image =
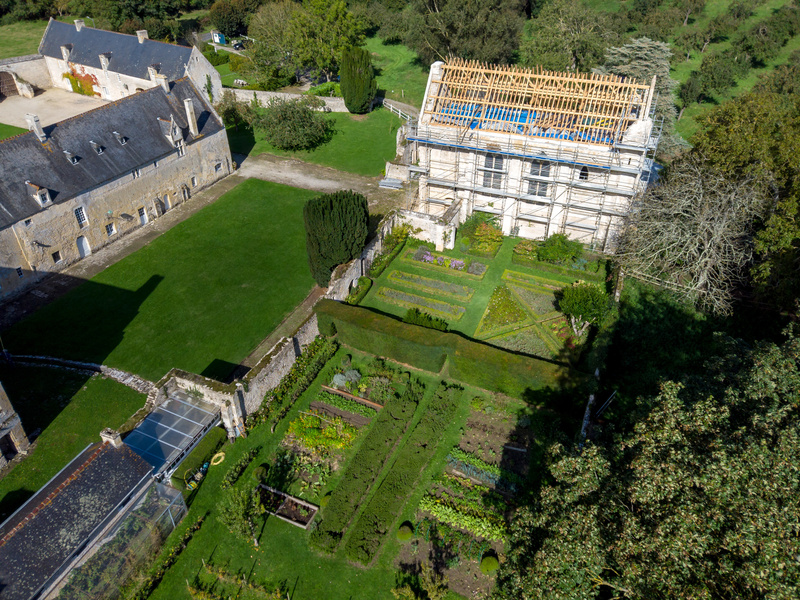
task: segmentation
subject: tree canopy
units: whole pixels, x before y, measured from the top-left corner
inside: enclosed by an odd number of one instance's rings
[[[522,508],[513,521],[508,561],[501,567],[497,597],[502,599],[539,598],[582,600],[605,598],[727,598],[788,600],[800,596],[800,496],[793,491],[800,488],[800,401],[800,341],[790,329],[783,344],[759,343],[752,347],[728,338],[725,353],[706,362],[706,375],[663,384],[658,396],[640,400],[640,420],[633,430],[573,447],[559,443],[551,448],[549,472],[552,483],[544,487],[534,508]]]

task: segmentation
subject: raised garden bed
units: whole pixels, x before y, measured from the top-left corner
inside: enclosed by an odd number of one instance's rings
[[[451,320],[459,320],[466,310],[463,306],[456,305],[443,301],[424,297],[387,287],[381,287],[377,295],[379,299],[385,302],[406,308],[417,308],[435,316]]]
[[[321,387],[324,391],[344,397],[357,402],[374,409],[379,410],[383,408],[382,405],[335,388],[323,384]]]
[[[447,273],[456,276],[479,280],[483,278],[488,269],[486,265],[477,261],[471,261],[467,263],[436,253],[429,252],[421,257],[422,259],[430,255],[431,261],[416,258],[418,251],[409,251],[403,253],[401,260],[408,262],[416,266],[432,270],[441,273]],[[465,265],[463,268],[453,268],[454,260],[457,267],[460,263]]]
[[[389,274],[388,279],[394,283],[414,288],[429,294],[447,296],[462,301],[469,301],[475,292],[474,288],[468,286],[442,281],[438,279],[430,278],[403,271],[395,270]]]
[[[301,499],[260,483],[259,488],[262,503],[267,513],[277,517],[282,520],[301,528],[308,529],[318,510],[318,507]]]

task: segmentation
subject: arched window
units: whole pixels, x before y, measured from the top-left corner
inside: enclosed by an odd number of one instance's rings
[[[582,166],[580,171],[579,178],[580,180],[584,181],[588,180],[589,174],[588,168],[586,166]]]

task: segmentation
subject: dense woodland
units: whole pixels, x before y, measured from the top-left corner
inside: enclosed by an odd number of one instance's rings
[[[2,23],[64,14],[91,15],[98,25],[126,32],[145,27],[153,37],[174,39],[185,34],[175,17],[186,11],[207,7],[210,24],[230,35],[247,34],[255,40],[247,50],[248,77],[271,89],[291,82],[299,71],[313,71],[329,81],[338,75],[343,53],[373,35],[414,49],[422,66],[451,55],[493,63],[618,74],[645,79],[657,75],[657,117],[663,120],[660,181],[639,199],[626,227],[617,260],[625,273],[662,281],[671,292],[630,286],[615,314],[615,337],[601,389],[621,393],[602,423],[576,445],[573,426],[550,451],[548,472],[512,525],[512,552],[499,571],[497,598],[795,598],[800,596],[800,477],[797,466],[800,461],[800,337],[789,324],[800,312],[800,50],[778,65],[773,61],[800,33],[800,9],[795,1],[613,0],[302,0],[0,0]],[[688,140],[675,131],[683,113],[699,103],[714,105]],[[735,95],[727,94],[759,70],[759,76]],[[754,11],[769,4],[769,9],[753,23]]]

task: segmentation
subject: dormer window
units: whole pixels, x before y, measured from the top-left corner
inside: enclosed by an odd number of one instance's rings
[[[76,165],[78,164],[79,160],[77,156],[70,152],[65,150],[64,153],[68,160],[69,160],[71,164]]]
[[[95,152],[99,155],[102,155],[104,151],[105,150],[103,146],[93,141],[90,141],[90,144]]]
[[[108,69],[111,54],[110,52],[108,53],[100,54],[99,56],[101,67],[104,71]]]
[[[127,143],[128,139],[117,131],[112,131],[113,134],[117,140],[121,145],[125,145]]]
[[[49,192],[48,188],[43,188],[30,182],[31,181],[26,181],[25,183],[34,199],[38,202],[41,207],[44,207],[52,202]]]
[[[181,139],[175,143],[175,146],[178,152],[178,156],[182,158],[185,154],[185,146],[184,141]]]
[[[63,45],[59,48],[61,49],[62,57],[64,61],[68,61],[69,60],[69,56],[71,52],[72,47],[71,43],[67,45]]]

